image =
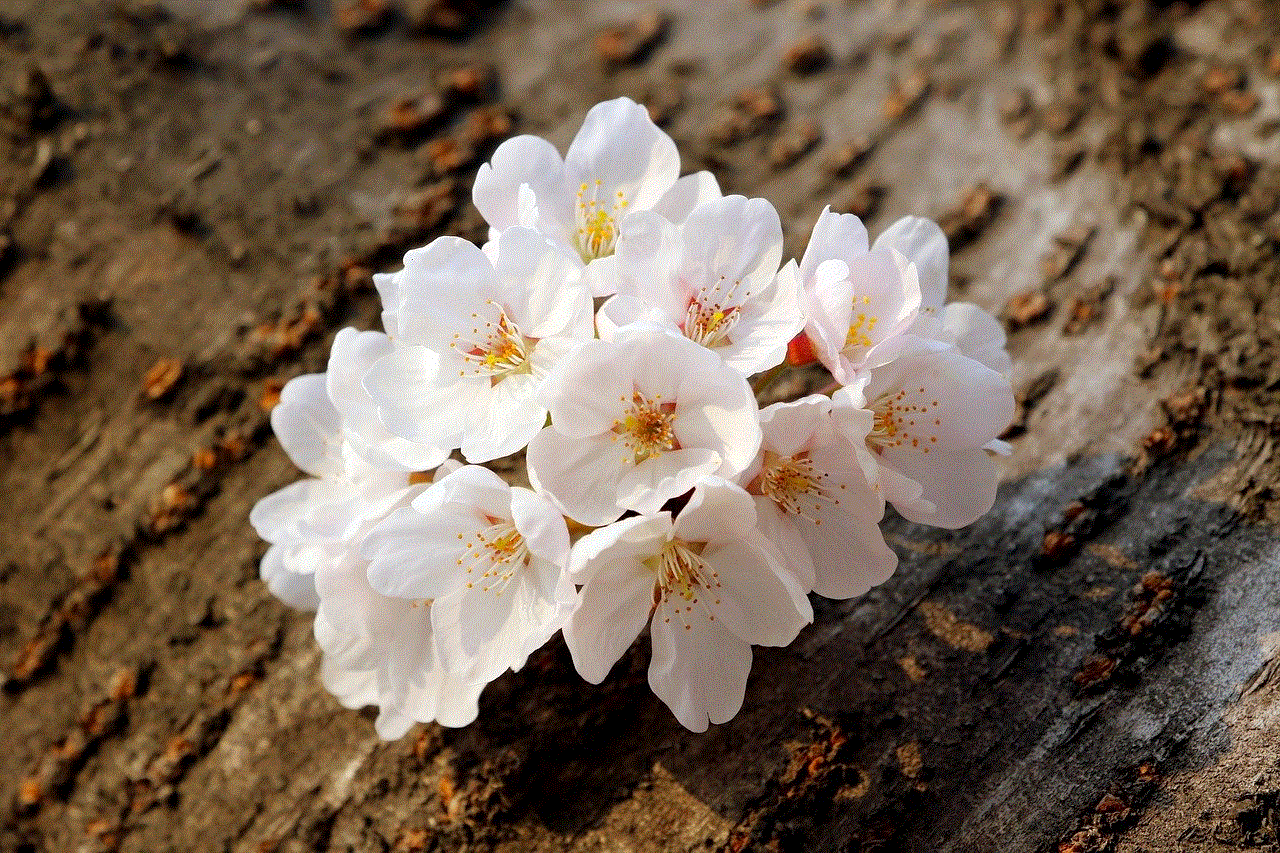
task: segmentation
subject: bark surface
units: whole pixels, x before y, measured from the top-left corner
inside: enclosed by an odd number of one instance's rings
[[[604,3],[462,0],[8,0],[0,10],[0,781],[0,851],[956,851],[1138,851],[1280,849],[1280,554],[1277,439],[1280,410],[1280,7],[1271,2],[846,2]],[[341,709],[320,687],[309,616],[282,608],[256,578],[263,547],[246,521],[254,501],[298,476],[270,435],[267,416],[285,379],[321,368],[336,329],[376,328],[378,307],[369,276],[441,233],[483,239],[485,228],[467,199],[476,167],[503,137],[533,131],[566,145],[590,104],[621,93],[646,103],[677,140],[687,169],[712,168],[726,191],[766,197],[779,208],[793,256],[824,205],[861,214],[874,233],[905,213],[936,217],[952,239],[952,297],[976,301],[1006,321],[1020,406],[997,506],[973,527],[953,533],[886,521],[901,567],[890,581],[855,602],[816,601],[816,620],[789,649],[758,649],[742,713],[702,736],[683,731],[646,687],[647,643],[642,639],[598,688],[580,681],[559,639],[485,691],[478,723],[458,731],[420,725],[399,743],[379,742],[368,713]]]

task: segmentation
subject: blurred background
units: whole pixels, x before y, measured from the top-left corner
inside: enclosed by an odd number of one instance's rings
[[[0,723],[0,850],[27,851],[870,851],[1219,850],[1280,845],[1277,703],[1277,416],[1280,412],[1280,6],[1270,2],[1152,0],[580,2],[560,0],[3,0],[0,4]],[[641,101],[678,142],[686,172],[710,168],[726,192],[765,197],[780,210],[792,257],[825,206],[864,217],[873,235],[902,214],[937,218],[952,244],[951,297],[978,302],[1007,324],[1019,403],[1000,497],[990,517],[955,533],[885,522],[902,567],[890,582],[855,602],[817,602],[817,621],[788,649],[759,649],[742,714],[703,736],[683,731],[645,685],[646,649],[632,650],[600,687],[579,680],[559,639],[485,692],[479,722],[461,731],[419,725],[402,742],[380,743],[366,713],[341,709],[321,688],[309,616],[284,609],[257,579],[262,544],[246,521],[254,501],[298,476],[270,434],[268,416],[286,379],[323,368],[334,331],[379,323],[370,277],[442,233],[483,240],[486,228],[468,200],[475,169],[505,137],[530,131],[565,147],[591,104],[622,94]]]

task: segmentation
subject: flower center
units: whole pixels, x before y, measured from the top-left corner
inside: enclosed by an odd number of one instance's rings
[[[651,400],[637,390],[632,395],[630,406],[620,419],[615,420],[612,428],[614,442],[621,436],[624,446],[632,453],[628,461],[637,464],[647,459],[659,457],[662,452],[677,449],[679,444],[674,432],[676,404],[662,402],[661,395],[657,395]]]
[[[870,405],[873,415],[873,426],[866,439],[868,448],[880,454],[886,449],[915,449],[928,454],[931,445],[938,443],[936,428],[941,425],[941,420],[933,412],[939,407],[939,400],[925,398],[926,388],[920,387],[917,394],[912,394],[910,388],[884,394]]]
[[[840,500],[827,494],[821,482],[827,478],[827,473],[816,470],[807,452],[785,457],[766,450],[758,486],[760,493],[772,500],[780,509],[790,515],[803,517],[816,525],[821,524],[821,511],[823,504],[840,505]]]
[[[618,222],[628,204],[622,191],[617,191],[612,200],[599,198],[603,182],[597,179],[592,182],[583,182],[577,192],[575,217],[576,225],[574,241],[581,258],[585,262],[612,255],[616,246],[618,231]]]
[[[669,623],[672,616],[682,617],[687,631],[691,627],[688,616],[695,606],[719,605],[721,601],[717,592],[722,585],[717,574],[700,555],[706,543],[689,543],[676,538],[665,544],[661,552],[645,561],[656,573],[652,602],[654,610],[669,604],[673,594],[677,599],[663,620]],[[714,621],[714,613],[707,612],[708,619]]]
[[[496,310],[496,317],[487,320],[478,313],[473,313],[472,318],[476,325],[470,330],[470,334],[455,333],[449,345],[462,355],[465,367],[458,372],[461,376],[488,376],[494,385],[505,376],[516,373],[529,373],[532,368],[530,357],[537,340],[524,337],[515,323],[507,314],[505,308],[491,299],[486,299],[486,305]]]
[[[528,563],[530,555],[525,539],[517,530],[511,520],[503,520],[485,516],[490,525],[468,536],[461,533],[457,536],[466,543],[466,553],[456,561],[472,577],[465,586],[470,589],[479,583],[482,591],[501,595],[520,569]]]
[[[870,302],[870,297],[865,295],[860,297],[854,296],[854,310],[843,348],[846,353],[857,348],[871,348],[874,343],[870,336],[874,331],[878,321],[878,317],[857,310],[859,304],[867,306]]]
[[[728,283],[722,275],[719,281],[709,289],[703,288],[701,292],[690,299],[681,328],[686,337],[703,346],[710,348],[731,344],[728,335],[740,318],[740,305],[752,295],[749,291],[738,296],[737,291],[742,281]]]

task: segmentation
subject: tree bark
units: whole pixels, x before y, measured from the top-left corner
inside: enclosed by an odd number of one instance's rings
[[[1280,251],[1280,6],[1215,0],[1166,6],[1147,0],[867,6],[835,2],[630,5],[456,0],[126,2],[104,9],[81,0],[13,0],[0,13],[0,266],[0,725],[0,849],[17,851],[306,850],[485,851],[1151,851],[1280,848],[1276,450]],[[951,298],[977,302],[1006,321],[1020,406],[996,508],[968,529],[947,532],[885,520],[902,565],[890,581],[853,602],[815,600],[816,620],[788,649],[758,649],[742,713],[703,735],[684,731],[648,689],[643,637],[599,687],[579,679],[559,638],[485,691],[478,722],[458,731],[422,724],[397,743],[378,741],[368,712],[345,710],[322,690],[309,616],[280,606],[256,576],[263,549],[246,520],[254,501],[298,476],[271,437],[267,416],[286,378],[322,369],[334,331],[376,327],[379,308],[369,276],[443,232],[483,241],[486,228],[468,201],[475,168],[504,136],[532,131],[564,146],[592,103],[620,93],[640,99],[677,140],[687,170],[712,168],[726,191],[766,197],[779,208],[794,256],[824,205],[862,214],[874,234],[903,214],[938,218],[952,242]],[[797,393],[813,375],[780,380],[770,393]]]

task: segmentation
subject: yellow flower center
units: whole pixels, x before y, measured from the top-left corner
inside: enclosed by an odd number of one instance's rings
[[[665,544],[661,552],[645,562],[656,574],[651,605],[656,610],[670,604],[663,617],[668,624],[672,617],[681,618],[687,631],[691,628],[689,617],[695,606],[704,608],[721,603],[718,592],[722,585],[718,573],[711,568],[700,555],[706,543],[690,543],[675,538]],[[708,611],[707,618],[713,622],[716,616]],[[673,596],[680,600],[671,602]]]
[[[802,452],[792,456],[781,456],[767,449],[758,482],[759,493],[769,498],[783,511],[790,515],[802,517],[817,525],[821,523],[820,512],[823,504],[840,505],[840,499],[829,495],[822,484],[828,475],[816,469],[807,452]]]
[[[583,182],[577,192],[575,216],[576,226],[574,237],[575,246],[584,262],[612,255],[615,249],[618,233],[618,222],[628,204],[623,191],[617,191],[612,200],[598,198],[602,188],[602,181],[597,179],[592,182]]]
[[[458,538],[466,543],[466,553],[456,561],[471,576],[466,584],[467,589],[472,589],[478,583],[483,591],[500,595],[516,576],[520,568],[528,564],[530,555],[526,542],[510,520],[497,519],[485,516],[490,525],[469,535],[459,533]]]
[[[935,411],[939,406],[939,400],[927,398],[925,387],[920,387],[917,392],[912,389],[903,389],[885,394],[872,403],[873,427],[866,440],[869,448],[879,454],[886,449],[912,449],[928,454],[931,446],[938,442],[937,429],[942,423]]]
[[[651,400],[636,389],[632,396],[630,405],[622,417],[614,421],[612,428],[614,442],[620,439],[629,452],[625,459],[632,464],[638,464],[646,459],[657,458],[662,452],[679,448],[679,443],[674,432],[676,404],[662,402],[661,395],[657,395]]]
[[[449,345],[460,353],[467,367],[459,371],[459,376],[467,376],[469,367],[471,375],[490,377],[493,385],[509,374],[531,372],[530,356],[536,341],[523,336],[515,323],[507,314],[505,308],[489,298],[485,304],[496,311],[496,317],[488,319],[474,312],[472,318],[476,325],[471,328],[469,335],[455,333]]]

